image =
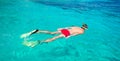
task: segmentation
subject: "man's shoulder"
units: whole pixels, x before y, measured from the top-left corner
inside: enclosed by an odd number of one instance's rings
[[[71,28],[77,28],[81,29],[81,27],[76,26],[74,27]]]

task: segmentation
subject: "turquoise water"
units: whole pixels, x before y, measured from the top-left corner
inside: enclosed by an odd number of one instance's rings
[[[86,0],[59,0],[11,0],[0,0],[0,50],[0,61],[49,61],[98,61],[120,61],[120,36],[119,38],[120,32],[120,28],[119,26],[120,22],[120,4],[119,0],[90,0],[92,1]],[[27,47],[23,45],[22,46],[23,39],[20,38],[20,35],[35,29],[47,30],[54,31],[58,28],[67,27],[74,25],[81,26],[82,24],[83,23],[87,23],[89,27],[89,29],[85,31],[85,33],[81,35],[75,36],[68,39],[66,39],[62,38],[46,44],[39,45],[33,48]],[[50,38],[54,36],[54,35],[41,34],[37,34],[32,36],[28,39],[33,40],[45,40],[46,38]]]

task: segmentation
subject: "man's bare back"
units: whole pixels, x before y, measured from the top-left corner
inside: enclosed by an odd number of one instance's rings
[[[85,29],[89,28],[87,26],[87,24],[83,24],[82,27],[75,26],[71,27],[63,28],[59,28],[58,31],[53,32],[41,30],[34,30],[28,33],[26,33],[22,35],[21,34],[21,38],[25,38],[33,34],[37,33],[41,33],[54,34],[59,34],[59,35],[52,38],[47,39],[43,41],[37,40],[39,41],[25,41],[27,40],[23,41],[24,46],[25,45],[28,46],[33,47],[44,42],[50,42],[55,40],[59,38],[66,37],[66,38],[77,35],[82,34],[84,33]]]
[[[83,34],[84,32],[84,30],[82,28],[78,27],[71,27],[71,29],[69,29],[71,35],[76,34]]]

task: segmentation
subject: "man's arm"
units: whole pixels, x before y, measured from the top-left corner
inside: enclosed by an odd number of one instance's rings
[[[78,33],[74,33],[76,34],[73,34],[65,38],[69,38],[69,37],[78,35]]]
[[[63,28],[58,28],[57,30],[67,29],[71,29],[73,27],[67,27]]]
[[[77,33],[73,34],[70,36],[75,36],[79,34]]]

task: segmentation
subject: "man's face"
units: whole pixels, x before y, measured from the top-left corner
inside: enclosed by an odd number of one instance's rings
[[[86,27],[82,27],[86,30],[88,29]]]

